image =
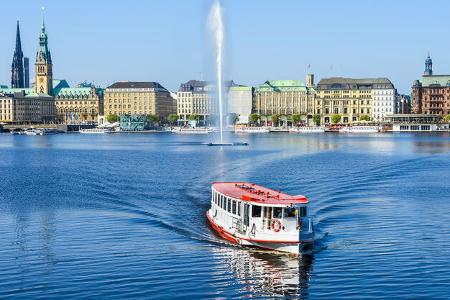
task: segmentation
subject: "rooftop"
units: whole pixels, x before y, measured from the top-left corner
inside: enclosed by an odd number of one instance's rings
[[[308,89],[304,83],[300,81],[296,80],[269,80],[257,87],[258,92],[259,91],[272,91],[276,92],[295,91],[308,91]]]
[[[423,87],[434,86],[441,86],[443,87],[450,86],[450,75],[424,75],[423,77],[422,75],[422,80],[421,82]]]
[[[107,88],[129,88],[127,89],[133,88],[137,89],[148,88],[164,88],[157,82],[135,82],[126,81],[122,82],[118,82],[114,83]]]
[[[213,188],[217,191],[229,197],[255,203],[266,204],[282,205],[299,204],[304,204],[308,203],[308,199],[304,196],[300,195],[293,196],[248,182],[213,182]]]
[[[318,86],[317,84],[318,89],[384,89],[382,88],[390,89],[395,88],[391,81],[387,78],[359,78],[361,79],[338,77],[332,77],[330,78],[325,78],[319,81]]]

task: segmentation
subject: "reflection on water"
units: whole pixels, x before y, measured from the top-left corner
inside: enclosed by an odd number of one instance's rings
[[[272,297],[277,296],[306,298],[308,295],[308,286],[313,260],[313,255],[306,255],[298,257],[271,252],[245,248],[214,248],[213,253],[226,264],[229,269],[242,285],[241,291],[243,294],[250,295],[257,297]]]

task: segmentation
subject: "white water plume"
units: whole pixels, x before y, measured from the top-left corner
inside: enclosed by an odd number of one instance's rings
[[[220,142],[223,143],[223,132],[224,116],[222,99],[223,93],[222,94],[223,84],[222,80],[223,56],[224,30],[223,18],[222,11],[222,7],[219,0],[215,0],[210,10],[208,21],[208,25],[209,29],[213,35],[215,47],[216,67],[216,81],[217,96],[219,107],[220,134]]]

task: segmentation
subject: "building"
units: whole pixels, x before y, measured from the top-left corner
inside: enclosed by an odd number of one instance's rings
[[[432,61],[429,55],[425,62],[425,70],[421,80],[415,80],[413,84],[412,91],[413,113],[420,114],[444,116],[450,114],[450,75],[433,75]]]
[[[50,123],[55,121],[56,108],[52,90],[52,68],[51,55],[48,49],[48,40],[43,21],[39,38],[39,48],[37,52],[35,67],[36,71],[35,84],[34,88],[28,88],[24,87],[23,67],[22,61],[22,71],[20,71],[20,65],[21,51],[19,27],[17,29],[15,59],[13,59],[13,66],[12,87],[0,89],[2,95],[0,110],[0,114],[5,122],[18,123]],[[14,61],[18,62],[15,65]]]
[[[169,91],[157,82],[117,82],[106,88],[104,95],[104,112],[105,116],[112,115],[116,115],[120,116],[125,115],[156,115],[160,117],[160,119],[166,119],[169,114],[175,113],[175,101],[171,96]]]
[[[123,115],[121,116],[120,117],[120,129],[123,131],[142,131],[150,128],[150,124],[146,116],[147,115]]]
[[[23,54],[21,46],[21,41],[20,34],[19,21],[17,21],[16,38],[16,43],[13,58],[11,69],[11,87],[14,88],[23,88],[25,87],[24,78],[25,80],[24,73],[24,61]]]
[[[14,114],[14,108],[15,106],[14,99],[13,95],[9,94],[5,94],[4,93],[0,94],[0,122],[4,122],[9,123],[14,122],[15,117]]]
[[[179,117],[179,121],[183,123],[187,123],[190,116],[196,116],[200,125],[206,125],[211,115],[215,115],[217,112],[215,101],[215,87],[211,84],[205,81],[189,80],[188,82],[181,84],[177,94],[177,114]]]
[[[3,90],[0,96],[0,122],[21,124],[40,123],[50,123],[54,121],[55,112],[54,107],[54,99],[50,96],[45,96],[24,90],[19,91],[16,89]]]
[[[52,63],[51,54],[48,47],[48,37],[46,32],[45,25],[44,21],[43,21],[39,38],[39,48],[37,52],[35,66],[35,91],[37,94],[52,95],[53,87],[53,82]]]
[[[249,86],[238,85],[234,85],[229,88],[228,93],[228,105],[227,112],[230,114],[234,114],[238,117],[237,124],[247,124],[249,120],[249,116],[252,112],[252,104],[254,92],[254,88]]]
[[[292,114],[297,114],[310,117],[314,112],[314,108],[315,90],[313,81],[313,77],[309,73],[307,80],[310,85],[310,87],[297,80],[271,80],[267,81],[255,89],[255,94],[253,104],[252,112],[259,114],[263,121],[270,119],[270,115],[279,115],[281,122],[287,122],[289,118]]]
[[[371,119],[378,122],[383,121],[387,115],[391,115],[395,113],[396,109],[397,97],[398,97],[397,92],[394,86],[386,77],[382,79],[375,79],[372,85],[372,100]]]
[[[25,88],[29,88],[30,86],[30,80],[29,63],[29,59],[28,57],[24,57],[24,86]]]
[[[385,117],[388,123],[392,125],[392,132],[419,132],[442,131],[449,131],[449,124],[443,123],[440,122],[440,116],[436,115],[424,114],[396,114]]]
[[[411,114],[411,97],[410,95],[400,94],[396,96],[396,114]]]
[[[321,115],[321,123],[327,124],[331,122],[332,115],[341,115],[341,123],[352,123],[368,117],[380,119],[384,118],[389,112],[394,113],[395,103],[395,88],[389,79],[385,78],[376,78],[358,79],[338,77],[322,79],[317,86],[315,113]]]
[[[74,88],[70,87],[65,80],[58,81],[54,80],[54,87],[53,92],[56,103],[57,121],[65,124],[96,123],[99,115],[102,115],[103,99],[103,89],[96,87],[92,84],[81,84]]]

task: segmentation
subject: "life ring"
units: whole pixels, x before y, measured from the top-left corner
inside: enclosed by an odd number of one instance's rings
[[[274,232],[278,232],[280,231],[282,226],[281,227],[281,222],[277,219],[273,219],[271,222],[271,228]]]

